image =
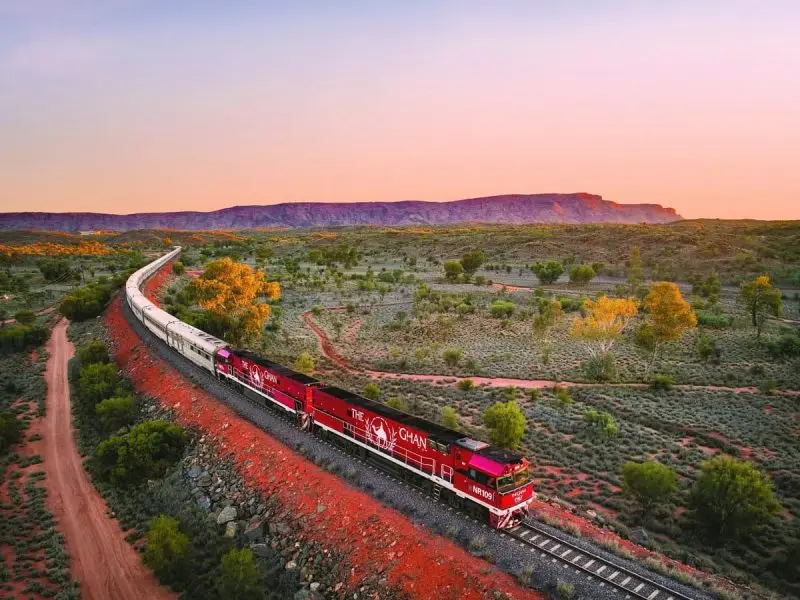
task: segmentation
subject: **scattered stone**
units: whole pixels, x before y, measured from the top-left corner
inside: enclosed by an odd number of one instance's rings
[[[312,582],[310,585],[310,590],[313,592],[317,592],[321,586],[322,585],[318,582]]]
[[[297,564],[295,560],[291,560],[286,564],[285,568],[290,571],[294,570],[297,568]]]
[[[202,495],[197,500],[198,505],[206,511],[210,511],[212,504],[211,500],[208,496]]]
[[[249,546],[252,552],[257,556],[262,558],[266,558],[270,556],[270,551],[266,543],[256,543]]]
[[[647,546],[649,542],[649,536],[646,530],[642,527],[634,529],[630,532],[630,540],[635,543],[643,546]]]
[[[195,465],[189,469],[187,473],[190,478],[195,479],[201,475],[202,471],[201,466]]]
[[[235,537],[238,529],[238,523],[234,521],[231,521],[226,524],[225,537],[231,538]]]
[[[227,506],[221,510],[217,518],[217,524],[222,525],[235,520],[237,516],[237,512],[235,507],[231,506]]]
[[[318,503],[316,510],[317,514],[319,514],[323,512],[326,508],[322,503]]]

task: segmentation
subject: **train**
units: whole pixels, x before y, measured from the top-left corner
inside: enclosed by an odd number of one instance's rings
[[[181,246],[176,248],[133,273],[126,282],[126,300],[134,317],[155,336],[177,353],[265,407],[275,408],[295,420],[301,428],[335,443],[367,459],[378,462],[406,482],[424,488],[438,500],[444,501],[496,529],[506,529],[517,525],[528,516],[534,493],[530,464],[520,453],[496,447],[440,425],[314,378],[232,345],[174,317],[147,299],[141,289],[148,278],[180,254]]]

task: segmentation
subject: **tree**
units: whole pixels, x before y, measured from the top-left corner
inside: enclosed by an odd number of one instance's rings
[[[316,363],[311,354],[307,351],[302,351],[293,364],[294,369],[299,372],[310,376],[315,370]]]
[[[556,261],[551,260],[544,264],[540,262],[535,263],[532,269],[542,285],[552,284],[555,283],[564,271],[563,266]]]
[[[745,282],[741,284],[738,300],[751,316],[752,325],[757,329],[757,338],[760,339],[763,324],[768,316],[780,316],[782,308],[782,300],[780,290],[772,285],[769,276],[762,275],[749,282]]]
[[[753,531],[771,519],[780,510],[780,505],[775,498],[772,482],[751,463],[722,455],[701,464],[700,474],[689,496],[689,505],[693,509],[698,522],[707,527],[721,538],[735,538]]]
[[[79,391],[81,399],[93,410],[97,403],[113,395],[120,380],[116,367],[112,364],[108,363],[94,363],[82,367],[80,372],[79,383]]]
[[[270,305],[264,302],[257,302],[258,297],[275,300],[280,299],[280,287],[278,283],[267,281],[263,272],[255,270],[246,264],[234,262],[231,258],[225,257],[208,264],[201,277],[192,281],[188,287],[189,292],[202,308],[224,321],[227,325],[226,337],[239,344],[255,339],[260,335],[271,312]]]
[[[96,340],[92,340],[78,350],[78,356],[81,366],[98,363],[108,363],[110,359],[108,353],[106,346],[101,342]]]
[[[451,367],[455,367],[461,360],[463,356],[463,351],[459,348],[448,348],[443,351],[443,358],[446,364]]]
[[[137,408],[135,398],[131,395],[108,398],[103,400],[96,406],[95,411],[106,431],[115,431],[134,422],[136,417]]]
[[[262,581],[257,568],[252,550],[248,548],[237,549],[233,548],[223,555],[221,561],[221,569],[219,583],[219,590],[222,598],[233,598],[245,600],[261,597]]]
[[[642,282],[643,282],[644,274],[639,246],[635,246],[631,248],[626,275],[626,279],[629,285],[630,293],[634,295]]]
[[[447,405],[442,408],[440,421],[443,426],[456,431],[460,429],[459,415],[455,409],[448,405]]]
[[[641,506],[645,516],[649,515],[654,505],[666,502],[675,492],[677,488],[677,476],[675,471],[667,466],[655,461],[650,461],[639,463],[629,461],[624,464],[621,471],[622,487],[624,492],[634,497]]]
[[[596,275],[595,270],[589,265],[582,264],[572,266],[569,270],[569,278],[571,283],[582,285],[588,284]]]
[[[0,412],[0,455],[4,454],[10,447],[22,440],[24,428],[22,422],[17,418],[15,414],[9,411]]]
[[[618,431],[618,427],[612,415],[606,412],[598,411],[592,408],[588,408],[584,414],[584,419],[588,427],[600,430],[605,435],[608,437],[613,437],[617,435]]]
[[[14,317],[17,322],[22,325],[30,325],[34,323],[36,318],[36,315],[33,310],[27,309],[23,309],[18,311],[14,315]]]
[[[637,312],[636,304],[633,300],[626,298],[610,298],[606,296],[601,296],[595,301],[586,298],[584,305],[586,316],[574,318],[570,331],[571,335],[585,342],[589,352],[592,357],[605,355],[609,353],[615,342],[627,325],[630,320]]]
[[[464,254],[461,259],[460,263],[463,269],[464,273],[471,277],[485,261],[486,257],[482,249],[475,249]]]
[[[518,447],[525,433],[527,420],[516,401],[511,400],[507,402],[496,402],[484,412],[483,420],[488,429],[489,438],[492,443],[503,448],[513,449]]]
[[[464,271],[462,264],[456,260],[446,260],[443,266],[445,274],[446,279],[452,282],[457,281],[459,277]]]
[[[181,457],[186,441],[186,434],[180,426],[161,420],[153,420],[141,423],[131,428],[129,432],[119,436],[113,436],[100,443],[97,448],[96,459],[102,474],[114,484],[134,484],[144,480],[163,476],[168,468]]]
[[[189,538],[179,530],[179,525],[177,520],[162,514],[151,521],[146,536],[146,545],[144,553],[144,561],[155,573],[161,577],[173,575],[179,570],[185,560],[189,544]]]
[[[551,299],[539,298],[537,303],[538,313],[533,320],[533,330],[535,335],[542,338],[546,342],[548,337],[548,333],[552,327],[556,325],[563,317],[563,312],[562,303],[557,299],[553,298]]]
[[[392,397],[386,401],[386,405],[397,410],[404,412],[409,412],[409,407],[405,401],[400,398],[396,397]]]
[[[368,383],[364,389],[364,396],[369,399],[375,401],[379,400],[380,394],[380,388],[374,383]]]
[[[690,305],[682,296],[679,288],[675,283],[662,281],[652,285],[644,303],[649,315],[653,340],[653,353],[648,372],[654,363],[660,346],[666,341],[679,339],[687,329],[695,327],[697,323],[697,319]]]

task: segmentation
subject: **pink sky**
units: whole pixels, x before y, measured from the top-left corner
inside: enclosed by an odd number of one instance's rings
[[[212,2],[177,2],[171,9],[150,0],[77,1],[33,0],[24,8],[0,6],[0,210],[129,212],[214,209],[237,204],[267,204],[296,201],[447,200],[506,193],[591,192],[621,203],[654,202],[673,207],[685,217],[800,219],[800,2],[605,2],[602,10],[588,0],[560,8],[534,1],[490,3],[413,1],[392,7],[307,2],[303,8],[277,8],[247,1],[234,11]]]

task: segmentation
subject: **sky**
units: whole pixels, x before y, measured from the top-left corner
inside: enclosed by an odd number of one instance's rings
[[[178,210],[211,210],[233,205],[307,201],[449,200],[509,193],[590,192],[620,203],[661,203],[688,217],[800,219],[800,2],[793,0],[569,0],[484,0],[241,1],[177,0],[0,0],[0,211],[93,211],[121,213]]]

